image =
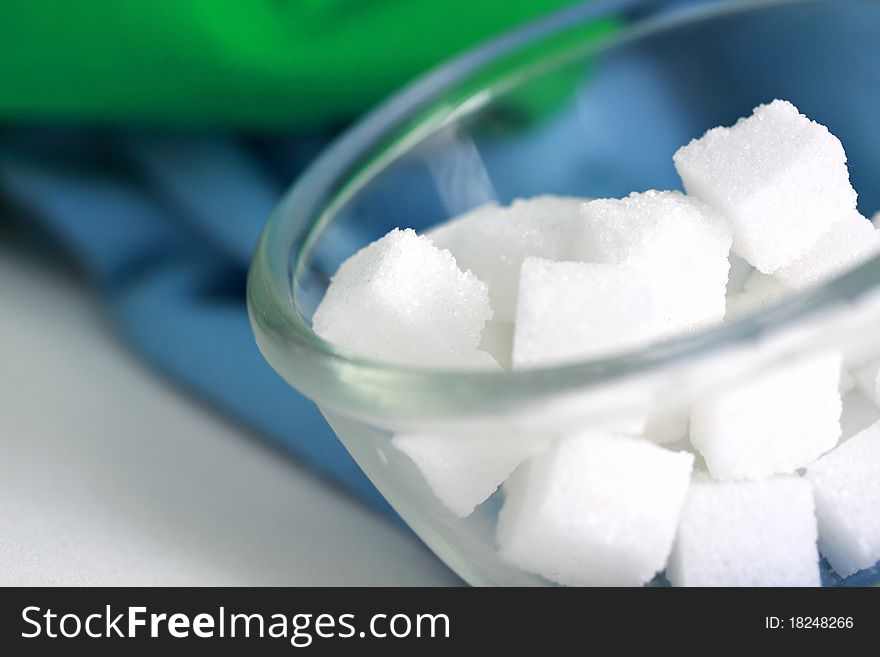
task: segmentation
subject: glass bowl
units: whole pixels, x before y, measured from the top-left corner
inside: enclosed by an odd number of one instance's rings
[[[812,1],[672,3],[595,1],[569,9],[509,34],[439,68],[376,109],[331,146],[285,196],[264,229],[249,276],[248,304],[256,339],[266,359],[293,387],[314,401],[361,468],[415,533],[464,580],[475,585],[546,585],[551,582],[504,561],[496,550],[495,525],[504,497],[503,485],[466,518],[458,517],[438,499],[411,460],[392,445],[393,435],[418,431],[465,441],[472,435],[495,435],[500,445],[516,436],[547,437],[624,422],[647,414],[682,414],[696,401],[817,351],[839,349],[852,367],[879,356],[880,259],[806,292],[788,297],[769,308],[684,337],[607,358],[542,369],[498,372],[435,370],[370,361],[327,343],[311,332],[310,319],[340,262],[398,225],[421,230],[483,203],[550,193],[591,197],[622,196],[636,190],[680,188],[671,157],[676,149],[712,126],[728,125],[760,103],[784,97],[839,136],[847,150],[852,181],[864,215],[880,209],[880,133],[875,129],[880,105],[880,46],[873,29],[880,23],[880,2],[868,0],[816,0]],[[865,570],[843,581],[823,564],[824,584],[875,583],[878,570]]]

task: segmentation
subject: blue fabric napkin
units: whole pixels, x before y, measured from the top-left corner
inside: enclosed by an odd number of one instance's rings
[[[390,508],[347,454],[315,407],[286,384],[264,361],[254,342],[244,302],[247,266],[262,225],[286,186],[329,137],[322,135],[273,140],[269,154],[264,143],[225,136],[174,136],[114,131],[21,130],[6,134],[0,146],[0,190],[10,200],[40,222],[50,236],[61,243],[98,286],[126,342],[155,367],[238,420],[259,431],[321,473],[328,474],[368,502],[392,514]]]

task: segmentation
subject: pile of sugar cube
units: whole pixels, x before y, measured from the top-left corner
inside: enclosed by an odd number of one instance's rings
[[[615,200],[544,196],[482,206],[422,234],[398,228],[356,253],[339,268],[312,320],[315,333],[364,357],[421,367],[516,371],[611,356],[760,310],[791,292],[817,285],[847,271],[880,251],[880,231],[857,211],[842,144],[825,127],[805,117],[790,102],[775,100],[730,127],[716,127],[675,152],[673,160],[686,192],[652,190]],[[563,585],[643,585],[663,571],[674,586],[820,585],[820,552],[841,578],[880,562],[880,359],[844,364],[841,351],[830,350],[796,357],[695,401],[690,409],[648,414],[636,428],[576,427],[564,435],[516,435],[502,431],[455,435],[432,431],[400,433],[393,438],[449,512],[463,518],[494,494],[504,498],[495,533],[500,557],[526,571]]]

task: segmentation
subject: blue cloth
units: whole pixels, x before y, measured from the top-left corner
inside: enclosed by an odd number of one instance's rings
[[[18,128],[0,134],[0,195],[31,216],[74,257],[99,288],[126,342],[160,371],[377,507],[392,512],[335,438],[315,407],[292,390],[265,362],[254,344],[244,303],[246,269],[261,227],[284,189],[332,136],[328,133],[257,139],[231,135],[174,135],[125,130]],[[721,119],[729,122],[775,96],[790,98],[806,113],[828,124],[846,145],[862,212],[880,209],[880,136],[869,108],[880,107],[880,87],[863,84],[880,58],[880,42],[876,38],[880,9],[870,4],[837,9],[827,4],[801,8],[799,22],[792,26],[781,13],[770,13],[760,22],[741,20],[735,29],[660,38],[600,63],[576,100],[536,128],[504,141],[481,143],[479,154],[500,201],[543,192],[617,196],[648,187],[678,187],[670,156],[675,149]],[[419,227],[444,217],[449,199],[439,199],[429,171],[416,168],[370,191],[374,217]],[[401,214],[401,194],[409,195],[425,211],[417,218]],[[793,62],[785,77],[764,64],[768,55]]]
[[[254,342],[244,302],[246,270],[262,225],[287,184],[328,138],[320,135],[273,143],[271,158],[261,143],[224,136],[163,136],[114,131],[22,130],[5,135],[0,146],[0,187],[6,198],[35,217],[53,238],[61,243],[100,289],[125,341],[155,367],[245,424],[259,431],[321,473],[329,475],[372,505],[393,513],[337,440],[316,408],[287,385],[264,361]],[[299,159],[282,156],[292,150]]]

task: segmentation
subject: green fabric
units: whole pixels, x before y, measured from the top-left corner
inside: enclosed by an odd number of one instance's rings
[[[49,119],[72,121],[192,123],[247,127],[279,127],[330,122],[352,117],[432,65],[484,39],[561,6],[572,4],[572,0],[175,0],[1,0],[0,5],[0,120]]]

